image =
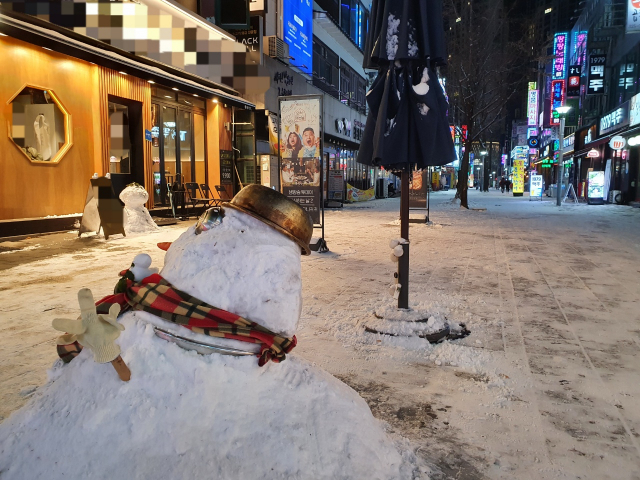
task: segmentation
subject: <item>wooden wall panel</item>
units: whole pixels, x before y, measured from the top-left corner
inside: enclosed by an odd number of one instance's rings
[[[136,101],[142,102],[143,120],[143,126],[145,130],[151,130],[151,85],[145,80],[127,75],[126,76],[107,68],[99,67],[99,102],[100,118],[105,119],[100,125],[101,161],[103,173],[109,171],[109,139],[110,135],[108,119],[108,94]],[[151,142],[144,141],[144,171],[145,187],[149,195],[148,209],[153,207],[153,171],[151,149]]]
[[[82,212],[90,178],[96,170],[94,163],[98,149],[95,140],[100,119],[96,93],[98,89],[98,71],[95,65],[34,46],[8,36],[0,36],[0,65],[4,66],[0,79],[0,219],[29,218]],[[26,84],[43,87],[54,91],[71,116],[71,125],[73,145],[58,164],[32,164],[8,137],[7,133],[12,116],[12,106],[6,102]]]
[[[232,109],[229,107],[224,107],[222,103],[214,104],[211,102],[207,104],[207,129],[208,151],[208,170],[209,184],[213,190],[215,185],[220,185],[220,150],[232,150],[232,144],[231,131],[226,130],[225,123],[228,123],[231,127],[232,117]],[[228,195],[233,196],[233,186],[229,185],[226,187]],[[209,108],[212,104],[213,108]]]

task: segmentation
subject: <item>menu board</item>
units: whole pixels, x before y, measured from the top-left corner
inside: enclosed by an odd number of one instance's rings
[[[233,151],[224,150],[220,150],[220,184],[225,185],[229,185],[233,184]]]
[[[604,193],[605,175],[603,171],[589,171],[588,174],[588,184],[587,195],[589,199],[604,199]]]
[[[344,184],[344,176],[342,170],[332,170],[329,172],[328,185],[328,198],[331,200],[343,200]]]
[[[530,197],[542,197],[543,190],[543,179],[542,175],[530,175]]]
[[[522,196],[524,192],[524,160],[517,160],[517,159],[513,161],[512,179],[513,185],[512,191],[514,196]]]

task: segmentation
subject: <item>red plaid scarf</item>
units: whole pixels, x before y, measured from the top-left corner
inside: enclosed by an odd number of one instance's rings
[[[286,358],[286,354],[296,346],[297,340],[295,336],[288,338],[282,337],[255,323],[238,315],[213,307],[190,295],[177,289],[158,274],[154,274],[137,283],[128,280],[126,292],[105,297],[96,303],[97,313],[108,313],[109,307],[117,302],[124,311],[129,308],[148,312],[173,323],[183,326],[197,333],[215,337],[237,340],[261,345],[258,365],[262,366],[270,360],[278,363]],[[65,354],[72,353],[63,349]]]

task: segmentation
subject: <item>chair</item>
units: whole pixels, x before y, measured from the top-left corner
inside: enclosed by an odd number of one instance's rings
[[[187,200],[191,205],[195,215],[198,206],[202,205],[204,209],[208,208],[211,203],[211,199],[204,198],[198,184],[194,182],[186,182],[185,185]]]
[[[228,195],[228,194],[225,188],[220,185],[216,185],[215,187],[219,197],[221,203],[224,203],[228,202],[233,199]]]
[[[207,184],[200,184],[200,187],[204,198],[210,201],[210,205],[214,207],[220,206],[221,200],[215,198],[213,192]]]

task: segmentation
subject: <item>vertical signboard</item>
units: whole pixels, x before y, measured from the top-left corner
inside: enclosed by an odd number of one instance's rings
[[[604,93],[604,79],[605,73],[606,55],[600,54],[589,56],[589,64],[587,90],[587,94],[593,95],[594,94],[600,94]]]
[[[512,190],[514,196],[522,196],[524,192],[524,179],[525,161],[523,160],[517,159],[513,161],[512,172],[512,179],[513,185]]]
[[[530,199],[537,197],[542,197],[543,189],[543,175],[536,175],[532,174],[530,177]]]
[[[220,185],[233,185],[233,151],[225,150],[220,150]]]
[[[409,193],[409,208],[427,208],[427,193],[430,186],[429,183],[430,181],[428,169],[426,170],[412,171],[411,183]]]
[[[263,55],[262,50],[263,33],[262,26],[262,16],[255,15],[250,17],[250,23],[249,28],[241,29],[229,29],[228,31],[235,36],[237,42],[246,46],[249,58],[257,64],[263,64],[262,55]]]
[[[557,108],[565,104],[564,90],[565,80],[553,80],[551,83],[551,117],[550,124],[554,125],[558,125],[560,123],[560,119],[555,117],[552,112]]]
[[[284,39],[289,46],[289,54],[296,60],[292,60],[292,65],[310,75],[312,72],[312,44],[313,40],[312,21],[313,9],[312,0],[283,0],[283,33]]]
[[[538,89],[528,90],[528,126],[537,126],[538,108]]]
[[[575,63],[581,66],[585,64],[586,56],[586,50],[588,31],[577,31],[574,35],[574,40],[573,44],[574,52]]]
[[[282,193],[302,206],[313,219],[314,224],[320,224],[321,200],[322,144],[321,139],[322,99],[322,95],[300,95],[302,96],[279,97],[280,114],[280,126],[279,131],[280,137]]]
[[[627,12],[626,33],[640,32],[640,0],[626,0],[627,6]]]
[[[330,170],[328,177],[328,200],[337,200],[342,201],[344,198],[344,175],[342,170]]]
[[[569,73],[567,83],[567,97],[580,97],[580,89],[581,65],[571,65],[569,68]]]
[[[605,176],[605,172],[601,171],[589,171],[587,175],[588,184],[587,191],[587,199],[589,204],[594,203],[602,203],[604,198]]]
[[[629,126],[632,127],[636,125],[640,124],[640,94],[637,94],[632,97],[630,101],[629,114]]]
[[[554,57],[552,77],[555,80],[563,80],[566,76],[566,72],[567,42],[566,42],[568,34],[566,33],[557,33],[554,37]]]

